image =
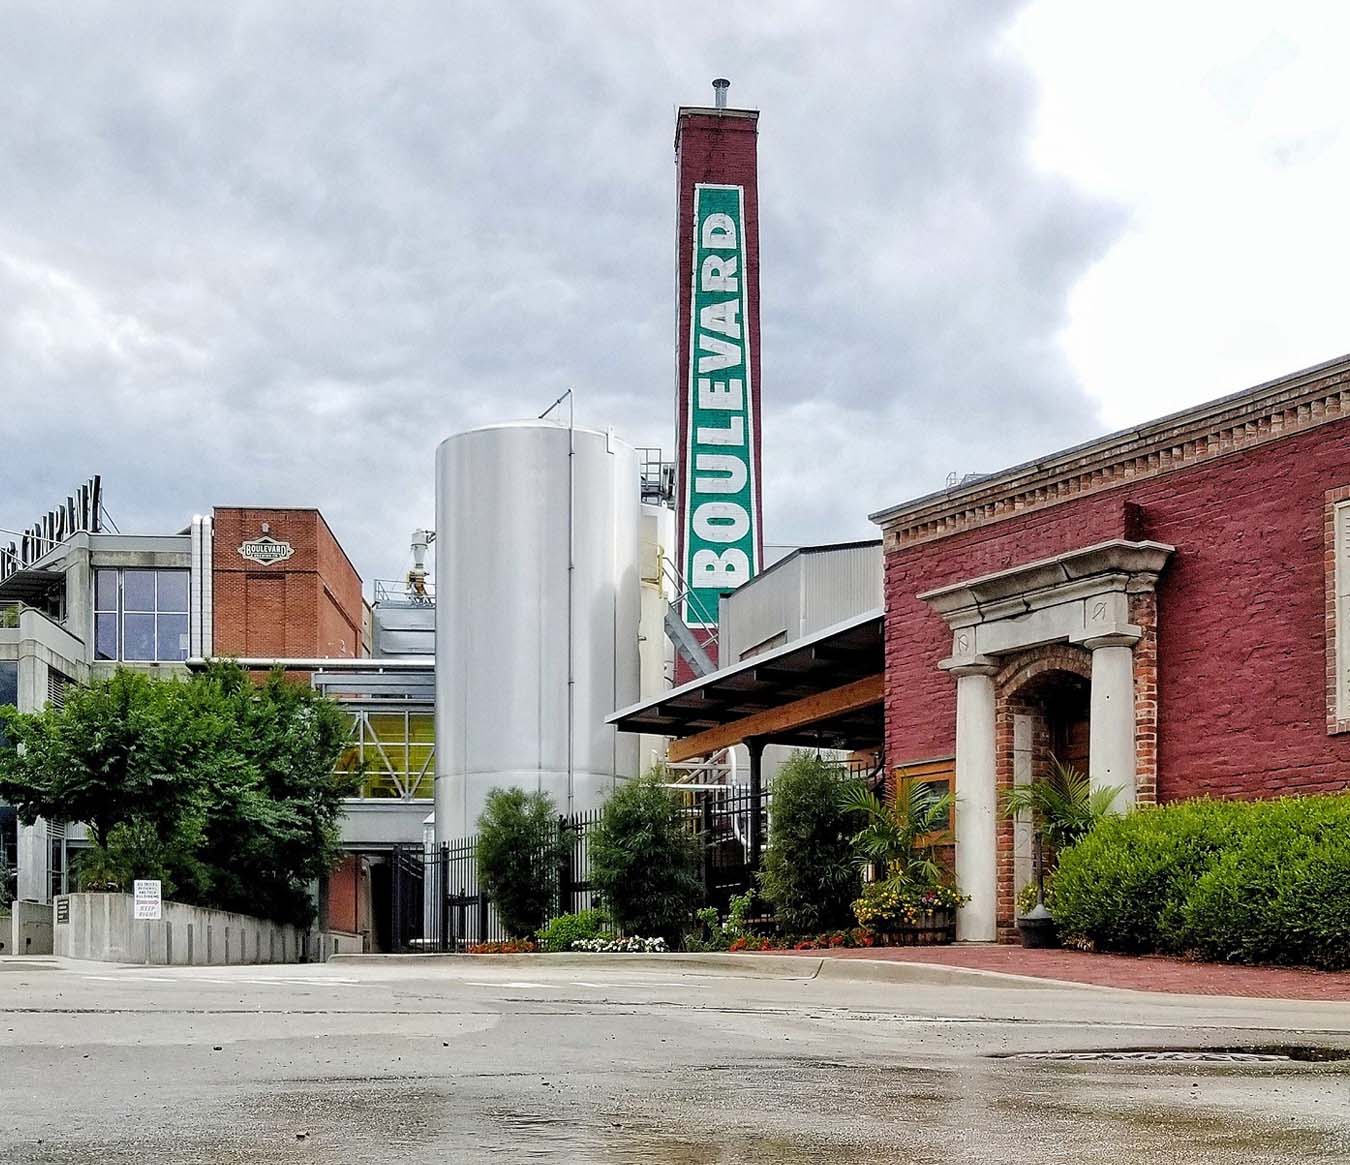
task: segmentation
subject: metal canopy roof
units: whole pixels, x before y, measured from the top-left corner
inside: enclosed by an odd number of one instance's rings
[[[18,570],[0,583],[0,600],[14,600],[31,603],[34,599],[43,599],[53,591],[64,585],[64,573],[42,569],[26,568]]]
[[[660,696],[615,712],[606,720],[622,731],[684,738],[815,696],[881,673],[884,667],[883,610],[876,609],[693,681]],[[857,749],[879,746],[883,740],[883,708],[879,702],[826,719],[785,727],[763,735],[765,741],[784,744]]]

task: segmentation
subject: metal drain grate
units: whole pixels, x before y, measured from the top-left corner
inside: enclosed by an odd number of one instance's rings
[[[1012,1054],[1007,1058],[1019,1060],[1086,1062],[1170,1062],[1191,1063],[1195,1062],[1244,1063],[1292,1062],[1294,1058],[1286,1053],[1244,1052],[1216,1050],[1147,1050],[1139,1051],[1029,1052]]]

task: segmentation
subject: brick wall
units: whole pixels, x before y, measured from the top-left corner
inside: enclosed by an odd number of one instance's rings
[[[253,509],[219,508],[214,511],[214,650],[217,655],[261,657],[352,657],[358,654],[362,611],[360,579],[319,512],[311,509]],[[260,537],[265,523],[272,538],[292,545],[295,553],[283,562],[262,565],[239,555],[240,544]]]
[[[677,255],[676,259],[678,308],[677,343],[677,474],[682,474],[686,451],[690,347],[691,269],[693,250],[694,185],[702,182],[744,186],[744,223],[748,309],[747,331],[750,348],[751,397],[755,426],[753,455],[755,480],[761,482],[760,333],[758,198],[757,193],[757,120],[736,110],[724,116],[710,112],[682,111],[677,128]],[[682,507],[677,517],[677,562],[683,563],[684,517]],[[682,506],[682,482],[677,482],[677,504]]]
[[[886,653],[888,758],[893,764],[954,751],[955,687],[935,665],[950,652],[950,631],[940,617],[915,597],[920,592],[1112,538],[1150,538],[1177,547],[1158,585],[1156,607],[1137,598],[1131,613],[1146,629],[1136,656],[1138,694],[1145,717],[1156,713],[1156,728],[1144,724],[1140,747],[1157,756],[1156,795],[1160,801],[1195,795],[1266,796],[1288,790],[1321,791],[1350,787],[1350,735],[1327,732],[1326,508],[1328,492],[1350,485],[1350,421],[1340,418],[1262,444],[1134,480],[926,542],[888,547],[885,570],[887,609]],[[1140,790],[1151,794],[1156,775],[1141,763]]]

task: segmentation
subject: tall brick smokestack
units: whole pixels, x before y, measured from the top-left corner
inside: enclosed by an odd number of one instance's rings
[[[726,107],[728,80],[714,80],[715,106],[679,108],[675,138],[677,177],[677,500],[678,564],[691,593],[682,612],[688,625],[710,629],[716,624],[718,597],[760,571],[763,551],[761,511],[759,263],[757,168],[757,111]]]

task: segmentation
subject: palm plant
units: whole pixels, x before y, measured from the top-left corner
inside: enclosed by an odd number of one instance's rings
[[[900,780],[890,801],[884,801],[862,781],[847,782],[841,790],[841,806],[846,812],[859,814],[865,824],[851,839],[856,859],[860,865],[880,865],[889,877],[915,884],[935,885],[944,878],[944,870],[934,857],[936,842],[932,839],[949,822],[954,799],[951,793],[938,793],[930,784]]]
[[[1093,790],[1086,774],[1052,756],[1048,775],[1007,789],[1004,794],[1004,813],[1009,816],[1029,811],[1040,835],[1057,853],[1080,840],[1101,820],[1110,813],[1122,786],[1108,786]]]

